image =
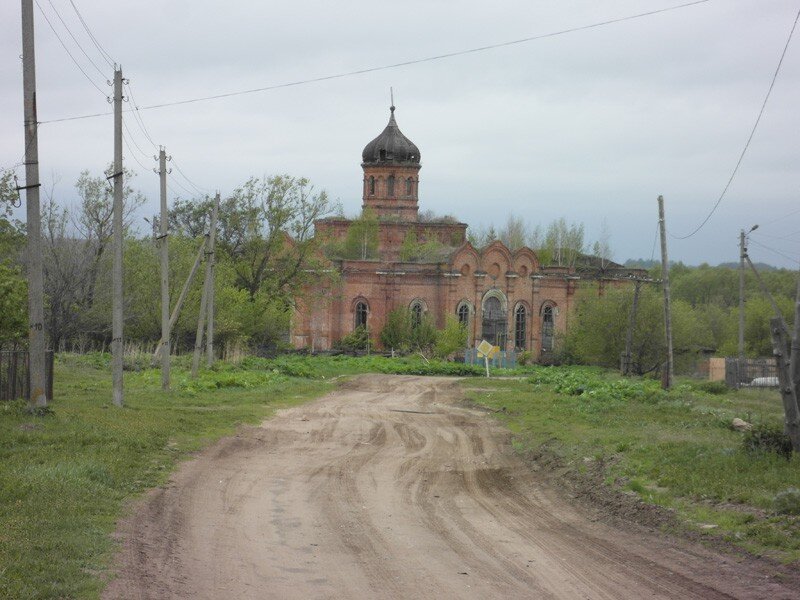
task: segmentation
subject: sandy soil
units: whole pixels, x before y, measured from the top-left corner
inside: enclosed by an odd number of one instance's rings
[[[119,528],[123,541],[118,574],[104,593],[106,599],[229,598],[263,599],[356,598],[525,598],[604,599],[681,598],[800,598],[796,578],[777,580],[768,564],[738,559],[640,528],[614,525],[571,503],[557,483],[536,474],[511,452],[508,434],[480,412],[458,406],[460,391],[451,379],[369,375],[347,382],[342,389],[313,403],[285,411],[259,426],[224,440],[181,467],[167,487],[152,492]]]

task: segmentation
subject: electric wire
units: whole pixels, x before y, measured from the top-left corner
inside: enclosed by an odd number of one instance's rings
[[[654,237],[651,254],[650,261],[652,262],[654,259],[655,252],[657,240],[658,240],[659,228],[659,223],[657,220],[656,225]]]
[[[777,236],[769,235],[761,233],[758,234],[752,233],[749,235],[755,235],[758,237],[766,238],[777,241],[792,243],[796,244],[800,244],[800,239],[794,239],[790,236],[795,235],[800,232],[796,232],[793,234],[789,234],[785,236]]]
[[[760,224],[761,227],[765,227],[784,220],[788,217],[800,213],[800,209],[796,209],[780,217],[765,223]]]
[[[711,0],[695,0],[686,3],[589,24],[527,37],[519,39],[462,50],[389,64],[361,69],[256,88],[143,106],[136,110],[148,110],[226,98],[243,95],[263,92],[355,76],[430,62],[512,46],[606,26],[677,10],[706,3]],[[53,119],[39,122],[45,124],[104,116],[111,113],[97,113],[91,114]]]
[[[188,183],[192,187],[200,194],[203,195],[210,193],[208,189],[200,187],[196,184],[189,178],[185,174],[173,157],[172,161],[172,165],[176,168],[176,170]]]
[[[753,139],[759,124],[765,111],[766,107],[781,68],[800,16],[800,10],[798,10],[774,73],[760,109],[758,115],[732,172],[719,197],[709,213],[696,229],[684,236],[677,236],[670,234],[673,239],[682,240],[688,239],[700,231],[711,218],[720,205],[732,183],[743,161],[745,155]]]
[[[122,122],[123,126],[129,137],[130,141],[141,154],[143,156],[146,158],[150,158],[149,154],[144,151],[139,145],[134,136],[132,132],[125,121],[124,119]]]
[[[132,113],[139,127],[145,136],[155,149],[159,149],[159,146],[154,141],[149,133],[142,117],[139,112],[139,108],[134,96],[130,83],[129,81],[126,85],[130,99],[130,102],[133,107]]]
[[[134,159],[145,172],[149,170],[140,160],[133,151],[133,150],[128,140],[126,135],[123,134],[122,137],[124,144],[128,150],[128,155]]]
[[[765,245],[760,243],[756,240],[750,239],[750,243],[754,244],[760,247],[784,258],[794,263],[800,263],[800,259],[791,256],[783,252],[771,247]]]
[[[70,0],[69,1],[84,29],[92,42],[101,54],[109,66],[114,67],[116,62],[112,58],[99,43],[78,9],[74,1]]]
[[[68,26],[63,18],[51,0],[48,0],[48,2],[64,28],[73,40],[75,44],[87,59],[103,78],[107,78],[107,73],[105,73],[101,70],[79,42]]]
[[[40,12],[67,54],[76,66],[84,76],[104,97],[108,97],[107,93],[97,85],[95,81],[90,77],[74,57],[46,14],[42,8],[38,0],[34,0]]]

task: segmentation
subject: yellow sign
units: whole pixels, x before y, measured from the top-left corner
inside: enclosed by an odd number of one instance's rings
[[[487,356],[491,356],[493,351],[495,347],[491,345],[488,341],[484,340],[477,346],[478,352],[482,355]]]
[[[500,352],[500,347],[498,346],[493,346],[488,355],[490,357],[488,358],[493,358],[496,354]]]

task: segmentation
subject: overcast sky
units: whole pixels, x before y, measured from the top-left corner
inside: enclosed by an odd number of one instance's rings
[[[668,230],[677,237],[693,231],[708,214],[729,178],[757,116],[800,5],[798,0],[714,0],[682,9],[501,48],[343,78],[210,101],[139,111],[154,142],[163,145],[195,185],[226,194],[252,176],[286,173],[310,178],[354,215],[361,207],[361,150],[388,122],[389,88],[394,87],[399,127],[421,150],[420,208],[453,215],[473,226],[500,225],[511,212],[535,226],[560,218],[585,223],[588,241],[596,240],[606,219],[615,260],[652,256],[659,194],[665,196]],[[73,0],[101,45],[123,68],[139,106],[257,88],[416,59],[545,34],[680,4],[680,0],[446,1],[442,0],[368,1],[141,0],[127,1]],[[692,264],[738,260],[738,230],[759,223],[749,250],[753,260],[792,267],[800,255],[800,34],[791,43],[765,113],[741,167],[718,211],[698,234],[687,240],[670,239],[670,258]],[[103,93],[91,85],[70,59],[36,8],[37,104],[41,121],[108,111],[112,71],[87,36],[68,0],[37,0],[73,55]],[[112,117],[43,124],[39,131],[42,183],[56,182],[56,198],[68,203],[75,200],[74,183],[81,169],[99,174],[112,158]],[[20,2],[0,2],[0,168],[16,164],[23,154]],[[157,152],[128,113],[126,165],[139,173],[133,184],[148,197],[145,216],[156,212],[158,188],[152,155]],[[185,198],[191,186],[173,169],[171,191]],[[101,76],[64,29],[55,10],[105,76]]]

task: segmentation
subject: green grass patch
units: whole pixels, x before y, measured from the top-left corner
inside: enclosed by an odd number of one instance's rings
[[[661,390],[657,382],[644,379],[624,379],[613,373],[594,368],[574,367],[536,367],[530,376],[521,380],[495,379],[464,382],[470,400],[497,410],[496,414],[515,434],[515,448],[522,452],[545,447],[581,473],[588,458],[602,461],[606,470],[604,477],[606,485],[637,493],[644,501],[675,509],[683,523],[701,533],[719,536],[755,553],[768,554],[788,562],[800,560],[800,516],[793,513],[796,494],[789,488],[800,488],[800,458],[767,451],[755,451],[745,443],[746,435],[732,430],[730,424],[735,416],[771,430],[782,424],[783,412],[778,392],[770,390],[724,391],[701,382],[682,381],[668,393]]]
[[[0,402],[0,598],[18,599],[61,598],[97,598],[114,552],[110,536],[127,500],[165,482],[178,460],[224,435],[232,433],[238,424],[259,422],[278,408],[298,404],[331,388],[320,373],[307,373],[290,365],[235,367],[223,364],[191,381],[180,358],[173,372],[173,391],[160,390],[160,372],[149,368],[125,373],[126,407],[119,409],[111,405],[111,381],[107,355],[59,356],[56,362],[56,385],[50,414],[30,416],[21,402]]]

